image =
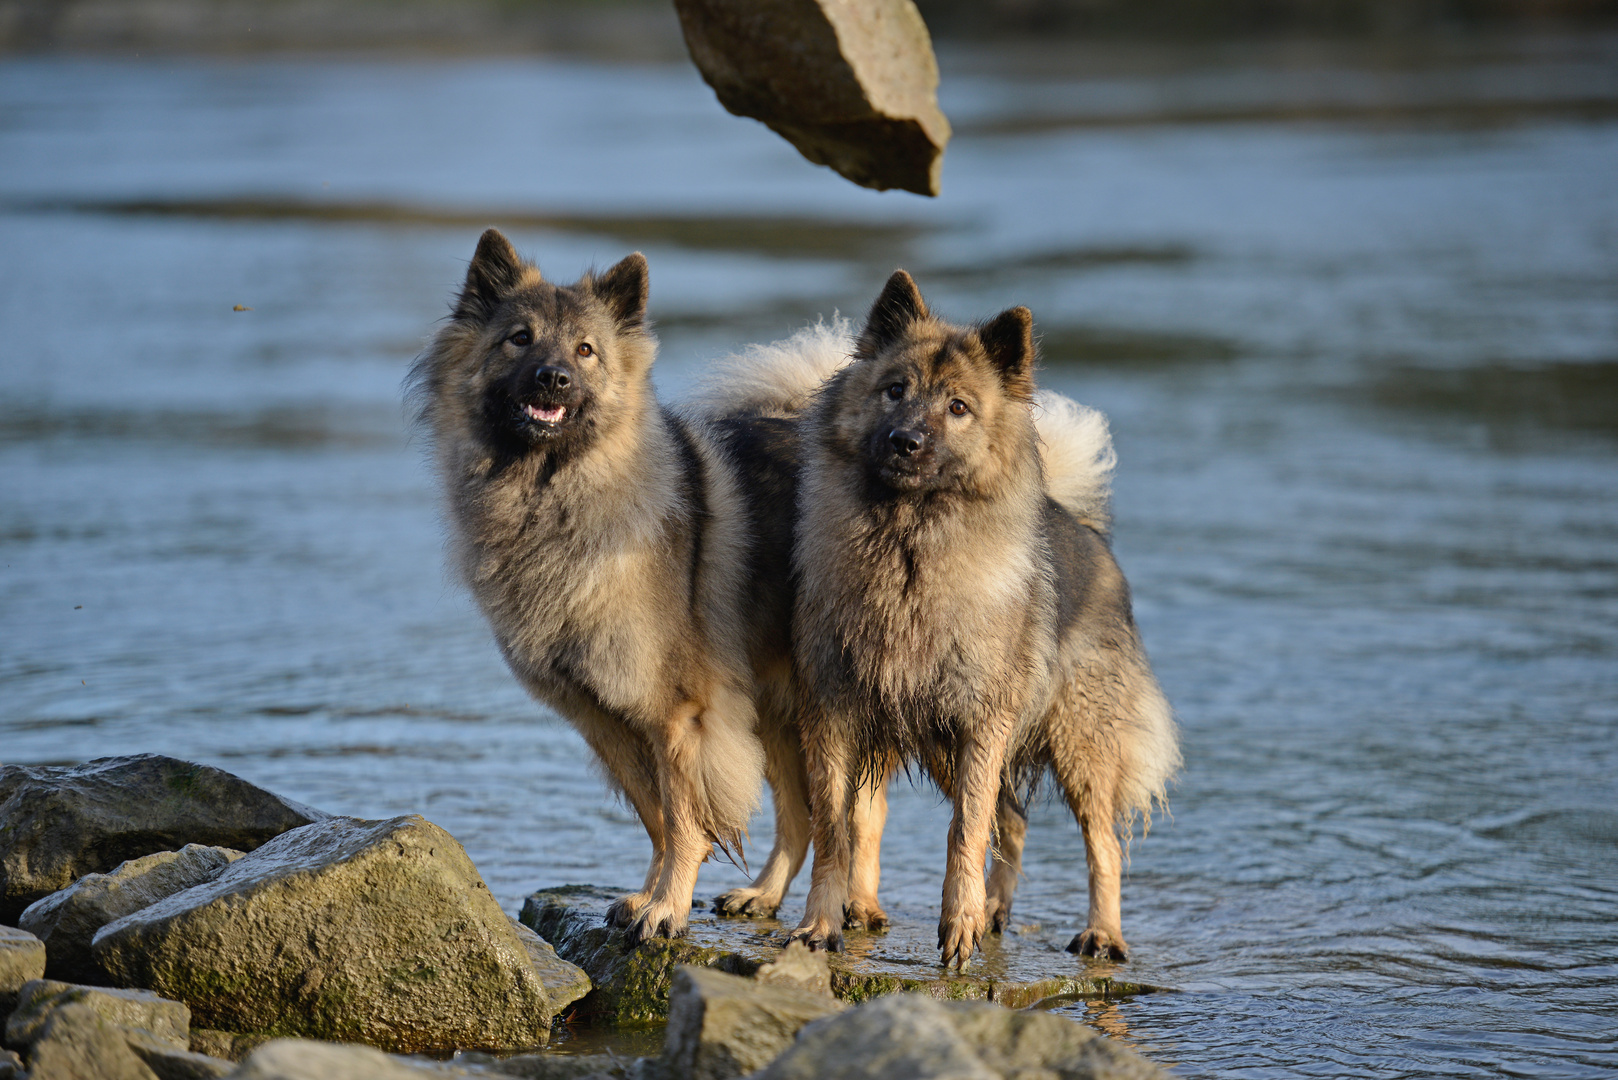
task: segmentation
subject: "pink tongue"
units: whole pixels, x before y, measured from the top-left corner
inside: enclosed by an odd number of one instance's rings
[[[549,423],[559,422],[566,414],[566,406],[540,407],[529,405],[524,407],[528,414],[534,418]]]

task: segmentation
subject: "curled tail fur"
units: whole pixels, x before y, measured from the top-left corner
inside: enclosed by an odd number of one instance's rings
[[[817,321],[785,339],[767,344],[752,344],[715,364],[712,372],[699,381],[684,403],[697,415],[709,419],[745,415],[787,417],[797,416],[808,404],[817,388],[829,377],[849,362],[855,340],[849,320],[835,316],[829,321]]]
[[[1041,390],[1035,396],[1034,418],[1039,436],[1047,493],[1074,517],[1104,533],[1109,532],[1111,521],[1111,478],[1117,462],[1106,415],[1049,390]]]

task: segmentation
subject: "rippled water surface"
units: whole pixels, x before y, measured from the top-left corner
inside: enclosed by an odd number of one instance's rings
[[[649,847],[630,813],[607,796],[578,738],[516,689],[470,604],[445,578],[430,480],[400,418],[399,381],[458,281],[482,224],[500,224],[556,278],[644,249],[664,348],[657,380],[672,395],[710,358],[834,310],[861,313],[893,266],[907,266],[942,312],[966,320],[1026,302],[1043,332],[1046,381],[1110,413],[1119,450],[1116,544],[1158,672],[1181,716],[1187,764],[1167,818],[1136,844],[1123,896],[1133,978],[1182,991],[1068,1010],[1190,1076],[1606,1076],[1618,1071],[1618,83],[1611,41],[1452,47],[1440,56],[1218,52],[1085,65],[1054,54],[945,54],[945,105],[958,125],[938,202],[860,191],[805,163],[758,125],[725,116],[690,69],[533,62],[4,60],[0,76],[0,761],[45,763],[151,750],[205,761],[327,810],[373,817],[420,811],[460,837],[508,907],[540,885],[637,882]],[[1038,808],[1016,922],[1060,937],[1084,913],[1082,849],[1070,818]],[[899,788],[883,858],[890,903],[935,910],[947,810],[930,790]],[[739,870],[708,864],[699,895],[737,883]]]

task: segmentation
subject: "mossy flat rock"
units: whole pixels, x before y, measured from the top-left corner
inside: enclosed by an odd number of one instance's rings
[[[365,1043],[402,1053],[466,1048],[512,1050],[545,1045],[555,1010],[534,960],[460,845],[448,833],[417,815],[383,821],[331,818],[288,832],[231,864],[213,879],[103,926],[91,943],[98,966],[121,985],[148,987],[188,1004],[200,1027]]]
[[[622,1025],[653,1024],[667,1019],[670,985],[676,965],[705,966],[749,978],[779,953],[792,927],[775,919],[721,918],[705,907],[693,911],[688,935],[679,939],[653,939],[632,950],[626,947],[622,933],[605,925],[605,908],[624,892],[585,884],[538,892],[527,897],[519,919],[552,944],[560,957],[582,967],[595,986],[575,1007],[574,1016],[594,1023]],[[846,1002],[857,1003],[895,992],[921,993],[940,1000],[989,1000],[1014,1009],[1051,999],[1125,997],[1164,989],[1128,980],[1124,965],[1078,958],[1036,932],[990,936],[964,972],[945,971],[937,962],[936,917],[889,908],[892,925],[886,933],[844,932],[844,951],[830,955],[832,993]]]

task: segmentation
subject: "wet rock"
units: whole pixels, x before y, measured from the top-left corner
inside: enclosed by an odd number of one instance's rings
[[[818,1021],[806,1027],[791,1047],[757,1075],[756,1080],[868,1080],[897,1076],[931,1080],[1173,1080],[1170,1073],[1133,1052],[1072,1021],[1050,1013],[1031,1010],[1014,1011],[984,1002],[941,1002],[917,995],[896,995],[865,1004],[842,1015]]]
[[[12,1051],[0,1049],[0,1080],[17,1080],[25,1075],[25,1069],[21,1057]]]
[[[96,983],[104,978],[91,956],[90,945],[94,934],[107,923],[214,877],[243,853],[232,849],[193,844],[178,851],[166,851],[126,861],[107,874],[88,874],[67,888],[40,899],[23,911],[18,923],[45,943],[47,952],[46,975],[53,980]]]
[[[43,978],[46,962],[45,945],[34,935],[24,930],[7,926],[0,926],[0,1018],[7,1017],[16,1006],[19,992],[25,984]]]
[[[508,916],[513,929],[533,964],[549,1000],[553,1012],[559,1012],[588,993],[591,988],[590,978],[581,968],[560,958],[553,947],[529,927]]]
[[[60,767],[0,766],[0,922],[14,923],[25,907],[91,873],[105,873],[126,860],[195,843],[249,850],[286,831],[325,817],[323,813],[283,799],[219,769],[155,755],[97,759],[81,766]]]
[[[189,1047],[192,1052],[234,1062],[240,1062],[254,1049],[270,1040],[273,1036],[264,1033],[244,1034],[223,1031],[216,1029],[193,1027],[190,1033]]]
[[[622,1058],[615,1055],[588,1055],[524,1054],[498,1060],[490,1059],[484,1066],[491,1077],[512,1077],[521,1080],[673,1080],[656,1059]]]
[[[914,913],[890,906],[891,926],[887,933],[845,932],[845,951],[827,955],[832,993],[852,1004],[897,992],[918,993],[941,999],[991,1000],[1011,1008],[1022,1008],[1050,998],[1110,998],[1153,992],[1161,988],[1120,979],[1121,965],[1077,958],[1063,951],[1072,929],[1059,927],[989,936],[964,972],[947,971],[937,966],[936,911]],[[622,933],[605,925],[604,912],[619,891],[580,885],[535,893],[526,899],[519,918],[555,946],[557,955],[584,968],[595,988],[578,1002],[572,1014],[591,1023],[624,1025],[654,1023],[668,1016],[669,989],[675,968],[683,963],[750,977],[779,956],[791,926],[774,919],[728,919],[706,911],[693,911],[688,936],[677,940],[653,939],[633,949],[625,944]]]
[[[674,1075],[693,1080],[727,1080],[748,1074],[769,1064],[792,1043],[799,1030],[812,1021],[848,1008],[828,994],[816,993],[793,985],[767,984],[704,968],[680,967],[674,975],[664,1060]]]
[[[516,1049],[545,1045],[554,1011],[534,964],[461,846],[446,832],[417,815],[383,821],[331,818],[282,835],[230,865],[214,879],[107,924],[93,939],[92,952],[103,971],[122,984],[148,987],[188,1003],[202,1026],[230,1031],[263,1032],[369,1044],[391,1050]]]
[[[30,1080],[160,1080],[129,1046],[120,1028],[87,1004],[76,1003],[54,1010],[38,1032],[29,1049],[28,1066]]]
[[[77,985],[48,980],[36,980],[25,985],[20,992],[18,1005],[6,1024],[4,1041],[15,1047],[28,1047],[42,1039],[59,1012],[70,1009],[79,1017],[87,1010],[118,1029],[137,1029],[177,1049],[186,1049],[188,1045],[190,1012],[184,1004],[145,990],[117,989]]]
[[[938,195],[943,151],[952,132],[936,100],[938,71],[927,28],[912,0],[674,0],[691,57],[727,111],[759,120],[790,142],[810,161],[829,166],[856,184],[879,189],[899,188],[925,195]]]

